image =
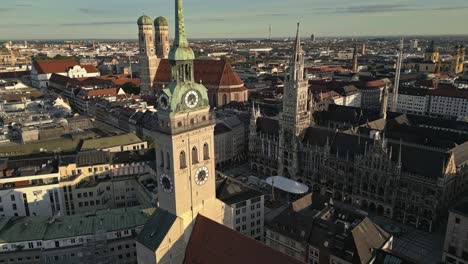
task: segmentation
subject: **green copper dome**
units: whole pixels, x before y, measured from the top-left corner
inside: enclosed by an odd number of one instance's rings
[[[168,26],[168,21],[165,17],[159,16],[161,17],[157,17],[154,21],[154,25],[158,27],[161,26]]]
[[[140,17],[137,22],[139,26],[140,25],[152,25],[152,19],[149,17],[145,15],[144,15]]]

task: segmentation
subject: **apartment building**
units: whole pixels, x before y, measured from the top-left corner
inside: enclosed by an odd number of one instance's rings
[[[265,243],[275,249],[303,262],[312,264],[325,263],[373,263],[379,250],[391,251],[394,238],[370,220],[365,212],[316,194],[310,194],[294,202],[274,219],[266,224]]]
[[[105,210],[71,216],[46,217],[42,216],[28,217],[0,217],[0,263],[4,264],[17,263],[32,264],[47,263],[62,264],[97,263],[116,263],[121,264],[136,263],[136,247],[135,238],[154,211],[154,208],[143,209],[139,207]]]
[[[155,190],[156,177],[153,167],[154,155],[152,151],[140,150],[128,152],[89,151],[71,155],[51,156],[33,159],[24,159],[20,160],[8,159],[2,159],[2,171],[4,177],[0,177],[0,216],[37,216],[72,215],[102,209],[129,207],[142,204],[146,206],[155,206],[157,199],[157,194]]]
[[[216,182],[216,194],[217,198],[233,208],[234,210],[233,227],[236,231],[260,241],[263,241],[264,227],[264,203],[265,201],[264,194],[241,182],[229,177],[221,176]]]
[[[449,210],[449,214],[444,244],[442,261],[445,263],[460,264],[468,264],[468,200],[466,199],[459,203]]]

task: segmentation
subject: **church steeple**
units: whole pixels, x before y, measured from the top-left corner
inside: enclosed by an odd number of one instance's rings
[[[206,116],[202,120],[207,122],[212,118],[208,118],[209,112],[209,101],[206,87],[194,81],[194,62],[195,56],[193,51],[190,47],[186,35],[183,8],[183,0],[175,0],[176,12],[176,25],[175,40],[168,56],[171,67],[171,81],[166,88],[163,89],[160,94],[160,100],[158,116],[162,125],[160,127],[170,128],[173,130],[189,129],[192,125],[195,125],[195,119],[183,120],[181,125],[179,121],[170,120],[169,124],[167,124],[169,115],[184,114],[183,116],[176,117],[185,119],[189,118],[186,114],[190,112],[194,115],[194,110],[204,109]],[[187,123],[190,125],[182,125]]]
[[[290,66],[290,81],[295,82],[295,81],[299,81],[304,79],[304,55],[301,44],[300,29],[300,23],[297,23],[297,30],[294,49],[291,59]]]
[[[195,58],[193,51],[189,46],[189,43],[185,31],[185,22],[183,10],[183,0],[176,0],[176,12],[175,10],[176,24],[175,37],[172,48],[169,55],[169,60],[174,61],[185,61],[194,60]]]
[[[297,142],[306,129],[310,126],[312,116],[309,102],[308,81],[305,77],[304,72],[304,53],[301,45],[300,28],[299,22],[297,28],[296,38],[291,57],[289,69],[289,78],[287,84],[284,89],[283,102],[283,110],[280,116],[280,132],[279,145],[280,149],[279,154],[279,168],[280,174],[289,177],[296,177],[298,169],[298,157],[296,154],[290,155],[286,155],[283,153],[297,153],[298,146]]]
[[[158,118],[158,123],[155,128],[156,152],[159,158],[157,172],[160,178],[159,206],[171,213],[178,216],[189,214],[192,220],[208,199],[215,199],[214,162],[214,121],[210,111],[208,100],[207,90],[203,85],[193,81],[193,64],[194,54],[186,38],[182,4],[182,0],[176,0],[176,40],[170,53],[169,58],[171,65],[172,81],[159,93]]]

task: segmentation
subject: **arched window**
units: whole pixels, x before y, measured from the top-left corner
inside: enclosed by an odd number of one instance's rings
[[[187,167],[186,160],[186,155],[184,151],[181,151],[179,159],[180,161],[180,169],[185,169]]]
[[[208,160],[210,158],[209,155],[210,157],[209,152],[209,147],[207,143],[205,143],[203,147],[203,150],[204,160]]]
[[[196,147],[193,147],[192,150],[192,164],[194,164],[198,163],[198,151]]]
[[[227,103],[227,97],[224,93],[223,98],[223,105],[226,105]]]
[[[169,153],[166,153],[166,168],[169,169],[171,168],[170,163],[171,163],[170,158],[170,157]]]
[[[162,149],[160,152],[160,167],[164,167],[164,155]]]

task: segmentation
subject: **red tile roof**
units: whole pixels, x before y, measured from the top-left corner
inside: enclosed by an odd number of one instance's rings
[[[436,89],[429,89],[428,93],[433,96],[448,97],[461,98],[468,99],[468,91],[460,90],[455,87],[456,86],[444,84],[439,84],[438,88]]]
[[[194,69],[195,81],[198,82],[201,80],[204,85],[209,86],[239,86],[244,84],[238,75],[227,61],[221,60],[194,60]],[[170,81],[171,71],[169,61],[166,59],[164,59],[160,62],[156,76],[156,82],[163,83],[169,83]]]
[[[79,94],[79,96],[81,96],[85,98],[102,97],[104,97],[117,96],[119,89],[120,88],[109,88],[107,89],[102,89],[86,90],[82,90]]]
[[[263,263],[274,264],[298,264],[304,263],[284,254],[262,243],[244,235],[203,216],[199,214],[196,219],[192,233],[185,254],[184,264],[217,264],[221,263],[226,264],[259,264]]]
[[[104,85],[121,87],[127,83],[132,83],[136,86],[140,86],[140,79],[136,78],[130,79],[126,75],[112,76],[101,76],[85,78],[69,78],[69,77],[57,74],[52,74],[50,79],[50,83],[55,84],[66,86],[66,85],[85,86]]]
[[[77,61],[73,59],[67,59],[63,60],[38,60],[33,62],[33,64],[35,68],[38,72],[39,74],[56,73],[61,73],[66,72],[71,68],[77,65],[79,65],[78,61]],[[97,68],[91,65],[80,65],[89,73],[95,73],[99,72]]]

